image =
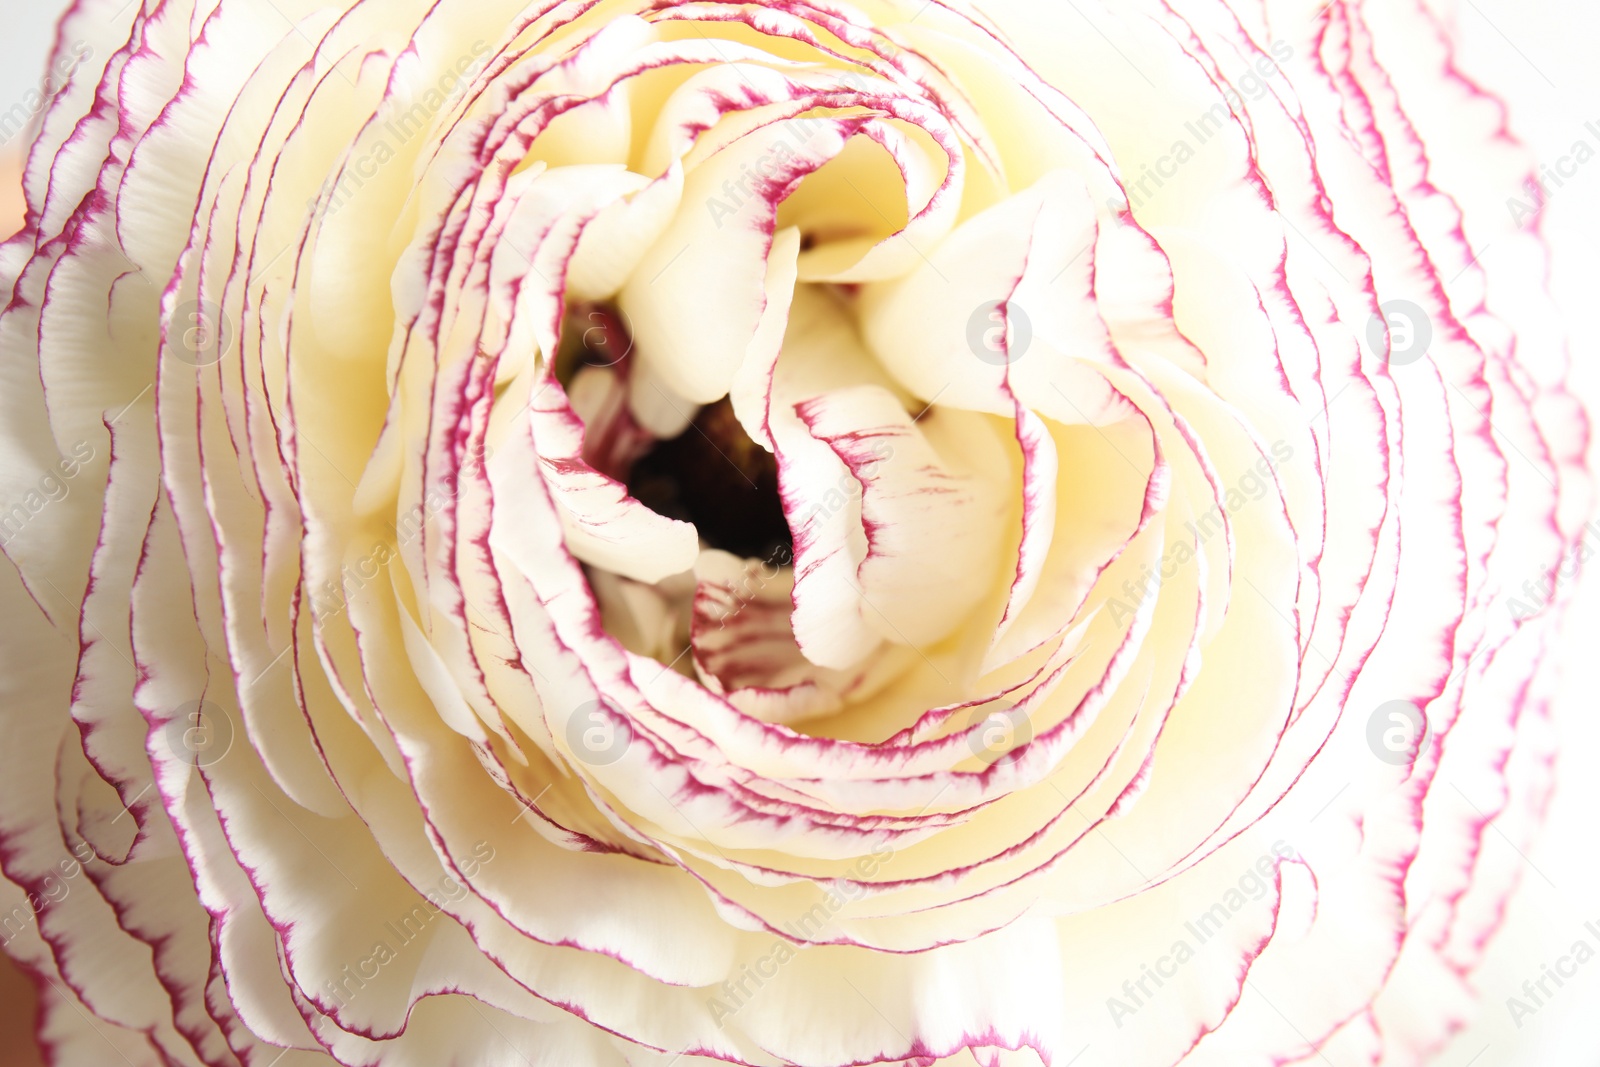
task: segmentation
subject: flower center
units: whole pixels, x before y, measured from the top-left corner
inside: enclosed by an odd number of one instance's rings
[[[776,458],[749,437],[736,418],[730,401],[726,397],[703,408],[689,427],[677,437],[660,442],[633,465],[627,481],[630,494],[657,513],[693,523],[704,543],[743,557],[770,558],[792,552],[792,539],[779,495]]]

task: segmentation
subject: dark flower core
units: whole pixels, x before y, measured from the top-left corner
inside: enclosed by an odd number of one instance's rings
[[[757,558],[790,557],[793,543],[779,494],[776,458],[746,435],[727,397],[703,408],[688,429],[675,438],[662,441],[633,465],[627,483],[630,494],[657,513],[694,523],[704,543],[740,556]]]

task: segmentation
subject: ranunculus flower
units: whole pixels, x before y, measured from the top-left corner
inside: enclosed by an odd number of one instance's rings
[[[1420,1063],[1472,1013],[1471,975],[1516,880],[1480,852],[1489,830],[1525,840],[1550,785],[1544,653],[1581,532],[1583,427],[1541,293],[1540,246],[1503,211],[1529,162],[1500,135],[1496,107],[1454,72],[1442,33],[1418,4],[1290,3],[868,2],[81,0],[63,22],[57,60],[83,57],[45,114],[27,173],[28,225],[0,259],[4,541],[0,839],[7,946],[42,982],[45,1042],[57,1064],[925,1064]]]

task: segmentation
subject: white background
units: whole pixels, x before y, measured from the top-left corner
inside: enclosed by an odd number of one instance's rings
[[[1522,891],[1479,979],[1484,996],[1480,1019],[1434,1062],[1441,1067],[1600,1067],[1600,959],[1590,964],[1544,1008],[1515,1027],[1505,1001],[1570,947],[1586,920],[1600,922],[1600,652],[1600,567],[1592,564],[1569,635],[1569,686],[1557,721],[1563,737],[1561,785],[1543,836],[1524,860],[1490,834],[1497,861],[1526,865]],[[1600,123],[1600,66],[1592,52],[1600,39],[1600,5],[1588,0],[1458,0],[1455,19],[1463,69],[1509,101],[1511,129],[1550,163],[1567,154],[1589,121]],[[1600,412],[1600,166],[1597,162],[1566,184],[1550,205],[1545,223],[1554,251],[1554,288],[1567,317],[1578,389]],[[60,0],[0,0],[0,112],[38,83]],[[1493,271],[1493,249],[1485,251],[1486,268]]]

